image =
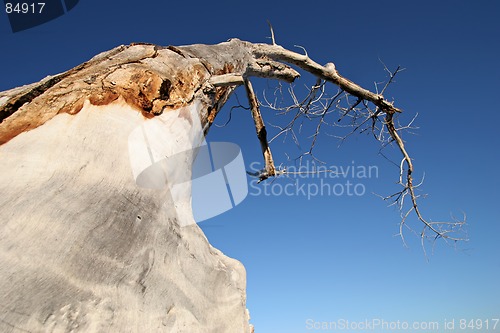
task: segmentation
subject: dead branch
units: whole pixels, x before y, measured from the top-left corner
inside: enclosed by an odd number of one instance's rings
[[[389,78],[380,92],[374,93],[341,76],[332,62],[323,66],[310,59],[303,47],[304,55],[285,49],[278,45],[257,44],[254,49],[254,55],[264,57],[294,65],[314,75],[320,80],[332,83],[339,87],[339,91],[331,98],[326,98],[322,89],[319,98],[315,99],[315,94],[319,85],[318,83],[309,89],[309,93],[302,101],[297,97],[293,88],[289,89],[292,104],[286,107],[280,107],[264,98],[265,105],[281,114],[287,114],[294,110],[291,120],[284,126],[280,127],[274,139],[284,134],[292,133],[295,142],[297,141],[294,129],[295,123],[303,117],[312,120],[315,116],[319,119],[315,130],[311,137],[310,149],[299,156],[300,161],[304,155],[308,155],[317,160],[312,153],[320,132],[323,132],[322,126],[328,124],[325,119],[332,109],[336,109],[341,113],[334,126],[338,127],[351,128],[350,132],[340,137],[342,142],[353,133],[362,133],[370,129],[374,136],[384,147],[391,142],[395,143],[403,156],[400,166],[399,184],[403,187],[401,191],[385,198],[387,200],[394,200],[393,204],[397,204],[401,212],[400,235],[404,242],[403,230],[407,225],[407,219],[412,212],[424,226],[420,234],[422,246],[429,237],[435,239],[442,239],[455,242],[468,239],[457,235],[465,224],[465,220],[450,222],[430,222],[424,218],[419,208],[418,201],[420,196],[416,194],[416,190],[421,184],[415,185],[413,177],[414,167],[410,156],[405,147],[400,135],[401,131],[411,128],[414,119],[407,125],[396,128],[394,121],[394,116],[402,111],[384,98],[384,94],[397,75],[404,69],[399,66],[393,71],[389,70],[384,63],[384,69],[389,74]],[[410,210],[404,211],[406,196],[411,200]],[[350,124],[344,125],[338,124],[345,118],[350,118]],[[346,107],[341,106],[341,100],[345,101]],[[356,98],[354,102],[349,101],[351,96]]]
[[[276,175],[275,171],[276,169],[273,160],[271,151],[268,142],[267,137],[267,133],[261,113],[260,114],[259,104],[256,97],[251,83],[249,80],[245,80],[245,86],[251,109],[252,115],[254,121],[255,127],[257,134],[261,147],[265,162],[265,171],[259,175],[259,182]]]
[[[323,66],[313,61],[306,55],[302,55],[288,50],[278,45],[256,44],[254,52],[255,56],[265,56],[277,61],[281,61],[287,63],[295,65],[319,78],[335,84],[345,91],[354,96],[371,102],[378,107],[384,112],[391,113],[399,113],[403,111],[395,107],[391,103],[384,99],[382,95],[373,93],[370,91],[363,88],[351,81],[343,77],[338,73],[334,64],[330,62]]]
[[[459,241],[468,240],[464,237],[457,237],[452,234],[457,232],[457,228],[461,229],[465,225],[465,221],[447,222],[429,222],[421,214],[417,201],[418,197],[415,192],[415,188],[421,185],[413,185],[413,173],[414,169],[412,161],[397,130],[394,125],[393,114],[386,114],[386,125],[387,129],[399,148],[403,156],[403,159],[400,168],[400,183],[403,187],[403,190],[397,193],[397,198],[395,202],[400,203],[400,209],[403,210],[404,199],[409,194],[411,202],[411,207],[402,218],[401,227],[405,224],[407,216],[413,211],[421,222],[425,225],[420,235],[423,243],[427,235],[427,230],[432,231],[434,239],[441,238],[453,241]],[[406,176],[403,180],[403,173],[404,171],[403,162],[406,166]],[[444,226],[452,226],[452,229],[443,229]]]

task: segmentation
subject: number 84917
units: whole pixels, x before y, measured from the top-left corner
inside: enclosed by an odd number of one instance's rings
[[[45,3],[30,3],[24,2],[26,3],[6,3],[5,6],[5,10],[7,14],[42,14],[43,10],[45,6]]]

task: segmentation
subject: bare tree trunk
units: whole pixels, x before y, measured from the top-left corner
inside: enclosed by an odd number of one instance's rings
[[[245,270],[241,264],[211,247],[192,217],[189,192],[175,196],[169,188],[150,189],[138,186],[134,174],[134,151],[131,135],[136,128],[161,130],[177,140],[158,145],[173,153],[189,143],[183,135],[191,131],[198,117],[205,132],[235,86],[216,87],[209,81],[241,68],[240,58],[246,57],[226,44],[219,47],[192,46],[184,49],[149,45],[122,46],[106,52],[71,70],[30,85],[0,93],[0,142],[0,246],[0,332],[251,332],[245,302]],[[176,167],[190,171],[192,154]],[[150,139],[162,140],[154,133],[146,133]]]
[[[406,195],[411,197],[412,207],[402,218],[401,229],[409,213],[413,211],[424,225],[422,240],[429,229],[438,238],[457,240],[450,232],[464,223],[426,222],[418,209],[412,176],[413,165],[392,118],[401,111],[380,94],[371,92],[342,77],[331,62],[323,66],[309,58],[276,45],[273,37],[273,45],[255,44],[235,39],[216,45],[193,45],[180,47],[139,44],[118,47],[64,73],[45,78],[39,82],[0,93],[0,331],[5,332],[232,332],[251,332],[245,302],[245,271],[240,263],[225,256],[211,246],[194,222],[190,204],[190,186],[174,190],[174,182],[189,180],[196,149],[235,87],[245,84],[266,167],[258,176],[260,180],[286,173],[275,168],[261,113],[249,77],[262,77],[291,82],[300,76],[290,65],[294,65],[315,75],[320,81],[310,89],[310,96],[295,108],[300,110],[294,120],[301,115],[310,116],[310,103],[320,99],[314,96],[328,81],[338,86],[340,91],[312,115],[320,120],[314,138],[313,145],[326,116],[334,107],[341,111],[342,115],[355,114],[354,131],[366,123],[375,133],[380,123],[403,154],[400,177],[401,191],[393,196],[402,206]],[[153,167],[164,158],[180,155],[176,163],[158,173]],[[346,93],[347,107],[339,107],[339,98]],[[349,96],[355,96],[358,101],[349,105]],[[384,132],[380,130],[376,136],[380,141]]]

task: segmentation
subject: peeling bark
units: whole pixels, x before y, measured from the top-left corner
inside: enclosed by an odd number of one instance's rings
[[[137,44],[122,46],[100,54],[87,62],[61,74],[45,78],[40,82],[0,93],[0,144],[4,143],[21,133],[37,127],[61,113],[77,114],[87,99],[94,105],[106,105],[121,97],[144,116],[149,118],[167,111],[189,104],[196,98],[204,101],[207,106],[207,113],[202,115],[202,121],[208,127],[237,84],[243,84],[242,77],[251,76],[265,76],[291,81],[300,75],[286,65],[263,59],[256,59],[253,54],[253,44],[234,39],[228,42],[215,45],[194,45],[179,47],[163,47],[147,44]]]

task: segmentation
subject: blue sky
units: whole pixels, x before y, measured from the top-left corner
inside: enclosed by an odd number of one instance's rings
[[[221,42],[233,37],[256,42],[269,42],[268,19],[273,23],[278,43],[291,49],[296,44],[303,45],[318,63],[334,62],[341,74],[372,90],[374,81],[383,81],[386,77],[379,59],[392,69],[399,65],[406,68],[385,95],[406,112],[401,119],[408,120],[418,113],[416,134],[404,136],[415,164],[417,178],[426,175],[423,190],[428,196],[422,203],[423,214],[434,220],[449,218],[450,214],[467,214],[470,241],[459,245],[457,249],[439,243],[427,262],[416,236],[407,233],[408,249],[396,235],[398,231],[398,212],[371,193],[391,194],[399,171],[379,155],[376,143],[368,135],[354,136],[338,149],[338,142],[326,135],[321,138],[317,154],[330,165],[377,166],[378,177],[358,180],[367,189],[364,196],[314,196],[309,200],[301,194],[291,196],[257,195],[252,184],[248,198],[235,208],[201,224],[210,242],[225,253],[241,261],[247,269],[248,306],[257,333],[316,332],[307,326],[307,321],[372,320],[423,322],[435,321],[440,324],[455,319],[457,332],[460,319],[500,319],[500,241],[499,179],[496,174],[500,162],[497,135],[500,112],[496,99],[500,85],[499,3],[495,1],[418,1],[328,1],[305,3],[301,1],[265,1],[173,2],[153,1],[131,2],[80,0],[79,4],[65,15],[46,24],[18,33],[11,33],[5,13],[0,16],[0,38],[3,46],[0,55],[0,90],[34,82],[48,75],[64,71],[115,45],[139,41],[168,45]],[[241,146],[246,165],[262,159],[249,112],[235,109],[228,127],[211,129],[208,140],[234,142]],[[294,145],[277,143],[273,147],[277,163],[286,162],[285,152],[296,153]],[[237,102],[233,98],[219,116],[219,125],[227,119],[229,107]],[[258,95],[270,84],[264,80],[253,80]],[[262,110],[266,120],[277,121],[270,110]],[[323,179],[333,186],[342,179]],[[244,92],[238,89],[237,94],[244,101]],[[299,180],[312,183],[319,180]]]

